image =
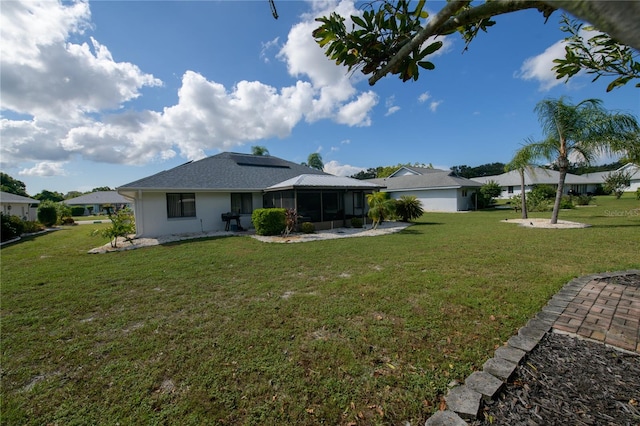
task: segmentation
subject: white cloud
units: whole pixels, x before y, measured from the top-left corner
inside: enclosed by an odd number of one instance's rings
[[[266,53],[272,49],[277,48],[279,43],[279,37],[276,37],[276,38],[270,41],[263,43],[262,44],[262,48],[260,54],[260,56],[266,64],[270,62],[269,58]]]
[[[421,103],[423,103],[430,99],[431,97],[430,93],[428,91],[423,93],[418,97],[418,101]]]
[[[162,82],[132,63],[115,61],[109,49],[91,36],[77,43],[91,27],[89,3],[62,4],[55,2],[8,2],[3,8],[1,19],[2,110],[31,117],[24,120],[0,118],[2,164],[18,168],[21,163],[42,164],[42,170],[55,170],[52,166],[76,158],[116,164],[143,164],[180,155],[189,159],[199,159],[212,150],[227,150],[250,141],[288,136],[301,121],[312,122],[323,119],[350,126],[370,126],[372,110],[379,98],[373,91],[360,92],[354,87],[360,77],[347,75],[346,68],[336,67],[312,38],[311,30],[316,27],[315,14],[303,17],[303,21],[292,27],[277,56],[286,63],[289,73],[298,80],[287,87],[275,87],[256,81],[239,80],[233,87],[227,87],[189,69],[183,74],[177,102],[158,111],[124,110],[126,103],[139,97],[141,88],[162,86]],[[350,1],[337,4],[343,15],[359,13]],[[263,43],[261,57],[266,58],[266,52],[279,45],[279,38]],[[331,3],[313,2],[312,8],[326,7]],[[37,167],[24,169],[23,173],[39,173]]]
[[[399,106],[393,106],[389,108],[385,114],[385,116],[389,116],[395,113],[401,109]]]
[[[429,108],[432,112],[436,112],[436,111],[440,104],[442,104],[443,101],[441,100],[437,100],[439,101],[432,101],[429,106]]]
[[[369,115],[370,111],[378,102],[378,96],[374,92],[370,91],[362,94],[354,101],[341,107],[338,112],[336,120],[338,123],[361,127],[371,125],[371,119]]]
[[[515,76],[524,80],[533,80],[539,82],[539,91],[547,91],[564,81],[557,79],[555,73],[552,69],[554,65],[553,60],[559,58],[564,57],[564,53],[565,41],[559,41],[549,47],[541,54],[526,59],[523,63],[519,71],[515,73]]]
[[[339,163],[338,161],[333,160],[324,164],[324,171],[331,174],[338,176],[350,176],[362,171],[366,170],[366,168],[359,167],[350,165],[344,165]]]
[[[157,86],[163,83],[149,74],[142,73],[138,67],[130,63],[114,61],[108,49],[91,37],[91,48],[88,43],[76,44],[68,42],[68,37],[88,25],[89,14],[88,5],[81,3],[64,6],[56,2],[7,2],[3,7],[1,26],[3,43],[0,48],[0,56],[2,95],[2,109],[35,116],[42,120],[78,119],[85,113],[118,108],[124,103],[139,96],[139,89],[145,86]]]
[[[56,176],[64,176],[67,174],[64,169],[64,163],[60,162],[50,162],[46,161],[37,164],[33,167],[28,169],[21,170],[18,174],[22,176],[37,176],[41,177]]]
[[[432,95],[428,92],[425,92],[418,96],[418,102],[423,103],[427,102],[428,100],[432,99]],[[430,111],[435,112],[439,106],[444,101],[440,100],[434,100],[429,103],[429,107]]]
[[[395,113],[401,109],[398,105],[394,105],[395,101],[395,96],[391,96],[386,99],[385,104],[387,111],[384,116],[389,116]]]

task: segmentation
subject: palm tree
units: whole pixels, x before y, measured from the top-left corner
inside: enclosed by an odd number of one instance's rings
[[[588,99],[573,105],[561,99],[546,99],[538,103],[535,108],[545,139],[541,141],[529,143],[527,147],[533,159],[543,158],[555,163],[559,173],[559,181],[551,221],[552,225],[557,223],[566,175],[571,161],[592,164],[600,155],[605,154],[637,152],[640,141],[640,127],[634,115],[617,112],[608,112],[602,105],[602,101],[598,99]]]
[[[510,172],[508,171],[516,170],[519,172],[521,185],[521,201],[522,219],[528,219],[528,214],[526,202],[525,183],[525,174],[526,168],[530,166],[532,154],[530,149],[525,145],[517,151],[511,161],[505,165],[505,171]]]
[[[375,192],[367,195],[367,200],[369,207],[368,216],[372,219],[373,223],[372,229],[376,229],[381,221],[386,217],[390,216],[394,212],[395,202],[392,198],[391,200],[389,193],[383,192]]]

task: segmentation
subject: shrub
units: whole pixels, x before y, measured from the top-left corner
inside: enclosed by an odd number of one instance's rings
[[[18,216],[3,214],[5,213],[0,212],[0,240],[4,242],[4,241],[8,241],[18,237],[22,234],[24,227],[22,220]]]
[[[39,205],[38,209],[37,214],[38,221],[46,227],[50,227],[56,224],[58,220],[58,213],[56,208],[55,203],[45,201]]]
[[[95,230],[93,234],[99,233],[102,237],[109,238],[112,247],[117,247],[117,242],[118,236],[130,241],[129,235],[135,232],[135,223],[133,214],[130,209],[121,209],[116,213],[109,216],[112,223],[110,227],[100,230]]]
[[[489,207],[493,204],[494,198],[499,196],[501,194],[502,190],[500,186],[497,182],[490,180],[481,186],[480,190],[473,195],[476,197],[477,208],[481,209]]]
[[[72,207],[71,208],[71,215],[76,217],[79,216],[83,216],[85,211],[85,207],[83,206],[74,206]]]
[[[254,210],[252,214],[252,221],[256,230],[256,234],[265,236],[282,234],[285,228],[285,208],[264,208]]]
[[[396,200],[396,204],[395,211],[400,218],[404,222],[408,222],[411,220],[416,219],[422,216],[424,212],[421,202],[417,198],[416,196],[401,196],[400,199]]]
[[[573,199],[569,196],[566,195],[562,197],[560,204],[560,208],[563,209],[573,209],[574,207],[572,200]]]
[[[313,223],[309,222],[305,222],[301,224],[301,231],[306,234],[310,234],[315,233],[315,226]]]
[[[354,228],[362,228],[363,226],[363,220],[359,217],[355,217],[351,218],[351,226]]]
[[[606,191],[615,195],[616,199],[620,198],[624,192],[624,188],[625,189],[630,186],[631,176],[631,172],[621,171],[617,171],[615,172],[611,172],[605,176],[604,180],[603,189]]]
[[[553,186],[544,184],[538,184],[540,185],[535,185],[531,191],[532,196],[536,197],[538,199],[554,199],[556,195],[556,190]]]
[[[636,197],[639,201],[640,199],[640,186],[636,191]]]
[[[587,195],[583,194],[573,198],[576,205],[584,206],[589,205],[593,198],[591,195]]]
[[[298,221],[299,216],[296,210],[290,208],[285,210],[285,229],[283,232],[283,236],[287,236],[296,228]]]
[[[24,226],[23,233],[28,233],[26,234],[40,232],[44,230],[44,226],[36,221],[24,221]]]
[[[535,193],[532,191],[527,193],[526,194],[526,199],[527,211],[532,212],[544,212],[552,210],[552,201],[554,200],[542,198],[539,193]],[[520,208],[521,204],[521,194],[510,197],[510,201],[513,206]]]

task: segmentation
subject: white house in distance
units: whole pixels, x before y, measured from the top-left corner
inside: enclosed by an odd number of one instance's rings
[[[33,221],[37,221],[37,206],[41,201],[34,199],[10,193],[0,191],[0,206],[3,214],[17,216],[24,220]]]
[[[632,163],[628,163],[613,172],[624,172],[629,173],[630,177],[630,186],[624,189],[625,192],[633,192],[637,191],[640,186],[640,166]],[[610,171],[603,172],[598,172],[587,174],[581,175],[588,179],[596,182],[603,183],[605,178],[612,172]]]
[[[390,193],[391,198],[398,199],[402,196],[414,196],[421,202],[423,210],[428,211],[456,212],[475,209],[473,193],[478,190],[483,184],[458,176],[450,170],[404,166],[386,178],[381,178],[366,180],[386,187],[385,192]]]
[[[131,201],[121,195],[116,191],[97,191],[63,201],[64,204],[71,206],[84,206],[85,210],[84,215],[106,213],[106,211],[103,212],[105,206],[110,206],[114,209],[111,211],[116,211],[127,207],[131,207]]]
[[[137,237],[155,237],[165,235],[221,231],[252,227],[251,216],[255,209],[275,207],[295,209],[304,216],[303,220],[314,223],[317,229],[343,226],[350,217],[366,217],[365,195],[383,188],[375,183],[331,175],[322,171],[274,157],[225,152],[196,161],[194,161],[118,187],[117,192],[133,204]]]
[[[519,171],[515,170],[500,175],[477,177],[471,179],[475,181],[484,184],[491,181],[495,182],[501,187],[502,191],[498,198],[505,199],[521,194],[521,179]],[[530,166],[525,169],[525,192],[529,192],[534,186],[543,184],[552,186],[557,188],[559,180],[559,172],[554,170]],[[582,176],[567,173],[565,180],[564,192],[567,194],[571,191],[577,194],[581,194],[594,193],[598,183],[586,178]]]
[[[565,180],[564,193],[568,195],[571,190],[573,194],[591,194],[595,193],[599,185],[603,184],[605,178],[611,171],[579,175],[567,173]],[[506,199],[521,193],[521,179],[518,171],[510,171],[500,175],[477,177],[471,179],[482,184],[493,181],[499,184],[503,192],[498,198]],[[525,169],[525,192],[529,191],[536,185],[544,184],[557,188],[559,177],[559,172],[554,170],[538,167],[530,166]],[[629,163],[615,171],[627,171],[632,174],[631,185],[624,191],[635,191],[640,185],[640,169],[636,164]]]

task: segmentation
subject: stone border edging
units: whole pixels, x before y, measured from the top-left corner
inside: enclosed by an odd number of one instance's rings
[[[495,399],[526,354],[533,350],[547,333],[552,329],[553,325],[560,315],[568,305],[578,294],[583,287],[592,280],[627,275],[640,274],[640,270],[634,270],[610,272],[589,275],[576,278],[564,285],[535,316],[502,346],[495,351],[495,356],[486,361],[483,365],[483,370],[472,373],[466,380],[464,384],[450,389],[445,398],[447,410],[437,412],[426,421],[425,426],[467,426],[465,419],[471,421],[479,419],[484,400]]]

